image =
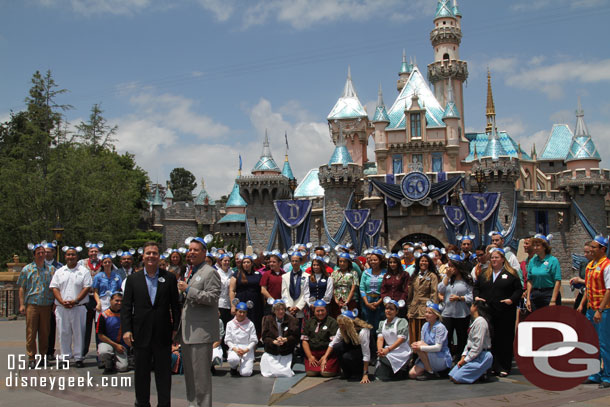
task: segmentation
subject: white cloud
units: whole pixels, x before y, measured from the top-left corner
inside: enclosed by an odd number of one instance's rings
[[[107,14],[123,15],[136,13],[150,7],[155,0],[37,0],[41,5],[47,7],[70,7],[75,13],[84,15]]]
[[[591,135],[592,139],[600,154],[602,158],[602,162],[600,164],[601,167],[606,167],[610,166],[610,162],[607,161],[610,157],[610,123],[606,122],[596,121],[587,121],[587,126]]]
[[[396,14],[412,19],[416,14],[425,15],[433,14],[435,3],[428,0],[416,0],[406,3],[400,0],[296,0],[292,1],[276,0],[263,0],[246,8],[243,13],[242,18],[245,27],[264,24],[270,19],[274,19],[281,23],[285,23],[297,29],[304,29],[320,23],[328,23],[340,20],[365,21],[375,18],[386,18],[396,22]]]
[[[521,137],[515,138],[516,142],[520,143],[522,149],[525,153],[530,154],[533,145],[535,145],[537,154],[540,155],[542,152],[546,142],[550,133],[550,128],[547,130],[542,130],[538,131],[533,134],[529,135],[524,135]]]
[[[520,118],[512,117],[502,117],[497,119],[496,125],[499,131],[507,131],[510,136],[514,138],[519,138],[524,134],[525,130],[525,126]]]
[[[283,165],[285,148],[284,133],[288,134],[290,165],[297,180],[302,180],[306,172],[323,164],[331,157],[334,147],[329,134],[327,122],[305,121],[288,122],[279,111],[283,108],[274,109],[269,101],[261,98],[258,103],[249,110],[251,123],[258,133],[253,154],[249,154],[248,160],[244,159],[244,169],[248,171],[252,168],[258,159],[262,148],[262,141],[266,130],[269,137],[272,154],[280,169]]]
[[[508,73],[513,72],[518,64],[518,59],[515,57],[501,57],[492,59],[488,63],[488,67],[492,74],[501,73]]]
[[[575,121],[575,110],[569,110],[565,110],[557,111],[549,116],[549,118],[553,123],[560,124],[568,124],[573,129]]]
[[[600,82],[610,82],[610,71],[606,67],[610,63],[610,59],[604,59],[606,60],[585,62],[581,61],[573,61],[561,62],[544,66],[542,65],[529,69],[523,69],[508,75],[506,82],[509,86],[513,86],[528,89],[537,89],[543,92],[551,99],[558,99],[563,97],[563,82],[578,82],[588,84]]]
[[[204,9],[211,12],[217,20],[222,22],[226,21],[230,18],[233,13],[235,9],[235,0],[196,0]]]
[[[510,7],[515,11],[522,12],[526,12],[540,10],[549,7],[559,8],[568,7],[572,9],[585,8],[590,8],[607,4],[607,0],[530,0],[526,1],[522,1],[514,2]]]

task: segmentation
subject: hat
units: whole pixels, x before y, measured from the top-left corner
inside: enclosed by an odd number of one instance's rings
[[[36,244],[30,243],[27,245],[28,249],[35,252],[38,248],[46,248],[47,243],[46,241],[42,241],[42,242]]]
[[[500,252],[505,258],[505,251],[501,248],[492,248],[489,253],[491,254],[495,252]]]
[[[192,241],[194,241],[198,242],[203,245],[203,247],[207,249],[207,245],[213,240],[213,237],[210,233],[203,238],[199,237],[189,237],[185,240],[185,244],[189,245]]]
[[[426,304],[427,307],[432,309],[435,314],[439,317],[441,316],[442,310],[441,306],[431,301],[427,301]]]
[[[324,307],[324,309],[327,305],[327,304],[324,300],[320,299],[318,300],[316,300],[313,304],[314,307]]]
[[[602,246],[607,248],[608,246],[608,239],[601,235],[597,235],[594,239],[594,241],[595,241]]]
[[[237,300],[237,304],[235,306],[236,310],[246,311],[249,309],[253,308],[254,305],[252,301],[243,302],[239,302],[238,298],[233,301]]]
[[[353,310],[350,310],[346,309],[342,310],[341,315],[353,320],[354,319],[358,316],[358,311],[355,307]]]
[[[126,251],[120,250],[122,249],[117,250],[116,254],[120,257],[130,257],[134,255],[136,251],[134,248],[130,248],[129,250],[124,250]]]
[[[399,260],[402,259],[402,258],[404,254],[402,251],[398,251],[397,253],[386,253],[385,256],[387,259],[391,258],[395,258]]]
[[[62,251],[65,253],[69,250],[74,250],[78,253],[82,251],[82,247],[78,246],[77,247],[69,246],[68,247],[67,245],[62,247]]]
[[[406,303],[405,302],[404,300],[394,301],[396,300],[391,299],[391,297],[387,296],[383,299],[384,304],[387,306],[387,304],[391,304],[395,305],[397,309],[404,307]]]
[[[541,239],[547,242],[548,244],[553,239],[553,235],[551,234],[545,236],[544,234],[539,234],[541,233],[537,234],[533,237],[536,238]]]
[[[103,241],[99,241],[98,243],[93,243],[89,241],[88,240],[85,244],[85,248],[86,247],[89,249],[95,248],[99,249],[103,248],[104,244]]]

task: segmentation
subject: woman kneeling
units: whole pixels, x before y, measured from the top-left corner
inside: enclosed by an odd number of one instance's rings
[[[418,359],[409,373],[410,379],[425,380],[438,378],[438,372],[448,370],[451,366],[452,360],[448,344],[448,332],[446,328],[440,321],[441,310],[438,304],[432,302],[428,302],[425,312],[426,323],[422,326],[421,336],[422,340],[411,344],[413,351],[417,353]]]
[[[339,370],[339,366],[337,356],[331,355],[324,359],[324,367],[321,363],[331,341],[335,335],[338,329],[337,321],[328,315],[327,308],[327,303],[323,300],[318,300],[313,303],[314,311],[314,318],[310,318],[305,325],[302,336],[302,347],[306,357],[304,363],[307,376],[318,376],[329,377],[336,376]]]
[[[451,380],[456,383],[466,383],[470,384],[480,379],[484,380],[487,376],[486,372],[491,368],[493,361],[493,357],[490,351],[491,346],[490,325],[488,321],[489,309],[483,300],[476,300],[471,307],[471,313],[474,320],[470,327],[466,347],[459,362],[454,367],[449,374]]]
[[[292,354],[296,346],[299,336],[298,320],[294,317],[286,313],[286,304],[281,300],[275,300],[272,307],[273,314],[264,317],[262,325],[262,339],[265,351],[261,359],[260,365],[261,373],[264,377],[292,377],[294,373],[291,368],[292,360]]]
[[[386,297],[384,299],[386,320],[379,322],[377,345],[378,349],[377,354],[379,358],[377,364],[376,377],[383,381],[398,380],[406,378],[407,372],[407,363],[412,353],[408,340],[409,338],[408,323],[406,319],[397,317],[398,311],[404,305],[404,301],[396,301]]]

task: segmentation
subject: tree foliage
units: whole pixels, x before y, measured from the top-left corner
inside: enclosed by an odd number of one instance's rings
[[[170,174],[170,188],[174,196],[174,201],[189,201],[193,199],[192,191],[196,188],[197,185],[195,176],[189,171],[181,167],[179,168],[174,168]]]
[[[62,125],[64,121],[62,112],[70,106],[57,104],[56,98],[66,90],[58,90],[50,72],[43,76],[37,71],[32,78],[33,85],[26,100],[28,110],[12,114],[8,122],[0,124],[0,210],[2,217],[0,224],[0,262],[4,263],[15,253],[28,258],[26,243],[54,239],[51,229],[59,221],[65,229],[63,242],[75,245],[83,245],[86,240],[105,242],[104,251],[119,248],[125,239],[133,236],[140,217],[140,211],[145,208],[147,174],[136,165],[133,154],[117,154],[111,142],[118,129],[108,127],[99,106],[93,106],[89,122],[81,124],[83,135],[95,132],[97,139],[81,143],[69,139]]]

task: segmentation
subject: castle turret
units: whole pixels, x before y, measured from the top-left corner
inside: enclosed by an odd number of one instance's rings
[[[275,217],[273,201],[280,199],[287,199],[291,198],[290,180],[281,173],[271,154],[267,131],[263,144],[263,151],[259,160],[252,170],[252,175],[239,177],[236,182],[239,186],[239,194],[247,204],[246,215],[246,223],[250,238],[250,244],[257,249],[263,249],[267,248]]]
[[[165,196],[164,198],[166,205],[167,206],[171,206],[173,202],[174,197],[169,185],[169,183],[168,181],[166,188]]]
[[[390,121],[383,99],[381,84],[379,86],[377,106],[375,112],[372,122],[374,127],[375,157],[378,163],[377,174],[384,174],[386,171],[386,160],[388,153],[387,138],[386,127],[389,125]]]
[[[577,119],[574,134],[569,149],[568,154],[565,161],[569,170],[581,169],[582,168],[589,170],[592,168],[598,168],[601,158],[594,143],[584,120],[584,112],[582,109],[579,98],[576,114]]]
[[[342,95],[337,101],[327,118],[331,129],[331,138],[336,145],[339,134],[339,128],[341,126],[345,144],[354,160],[354,162],[363,165],[367,160],[367,153],[368,135],[367,131],[368,125],[368,115],[359,99],[352,81],[351,74],[351,70],[348,66],[348,74]]]
[[[287,134],[285,133],[286,144],[286,148],[284,164],[281,172],[283,176],[284,176],[295,183],[293,184],[296,185],[296,178],[294,177],[288,157],[288,147]]]
[[[434,50],[434,62],[428,65],[428,80],[433,84],[435,96],[442,106],[446,106],[449,95],[449,77],[453,80],[454,101],[460,118],[459,127],[464,129],[463,85],[468,77],[468,70],[466,61],[460,60],[459,51],[462,36],[461,27],[461,14],[456,0],[438,0],[434,21],[435,26],[430,35],[431,44]]]
[[[494,161],[498,160],[500,156],[506,156],[508,155],[501,143],[498,135],[495,116],[496,116],[491,84],[490,73],[488,70],[487,106],[486,111],[487,122],[486,129],[486,134],[488,138],[488,142],[485,150],[482,155],[483,158],[490,158]]]
[[[218,222],[218,228],[225,243],[233,245],[237,250],[245,250],[245,244],[246,238],[245,234],[246,210],[247,204],[240,194],[240,189],[237,181],[241,175],[241,168],[225,205],[225,214]]]
[[[340,128],[336,147],[327,165],[323,165],[319,167],[318,179],[325,192],[325,208],[327,219],[328,233],[334,236],[343,220],[343,212],[346,208],[352,193],[355,193],[355,199],[361,198],[361,179],[363,176],[363,167],[353,162],[351,155],[345,145],[341,126]]]
[[[400,70],[398,74],[399,78],[397,81],[397,89],[400,93],[404,87],[405,83],[406,83],[413,68],[413,62],[407,63],[406,52],[403,48],[402,62]]]

